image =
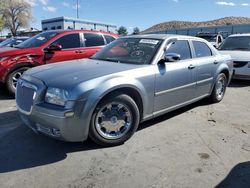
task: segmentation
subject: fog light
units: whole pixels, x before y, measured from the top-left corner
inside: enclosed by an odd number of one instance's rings
[[[66,117],[73,117],[74,116],[74,112],[67,112],[63,115]]]

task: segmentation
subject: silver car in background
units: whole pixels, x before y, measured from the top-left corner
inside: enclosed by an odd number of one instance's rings
[[[238,79],[250,80],[250,34],[236,34],[228,37],[219,48],[221,54],[228,54],[232,57],[234,69],[233,78]]]
[[[105,47],[90,59],[71,61],[37,67],[27,71],[18,81],[16,96],[17,106],[23,122],[36,132],[42,133],[58,139],[69,141],[84,141],[89,137],[95,142],[101,145],[110,146],[122,144],[132,136],[140,123],[207,97],[213,102],[220,102],[223,98],[227,86],[231,78],[232,72],[232,61],[230,56],[220,54],[211,44],[204,40],[196,37],[172,35],[149,34],[143,35],[131,36],[120,38]]]

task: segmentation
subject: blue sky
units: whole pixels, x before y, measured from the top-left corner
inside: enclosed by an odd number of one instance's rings
[[[155,24],[167,21],[175,20],[188,21],[205,21],[219,18],[227,16],[239,16],[250,17],[250,0],[230,0],[226,1],[220,0],[79,0],[79,15],[81,19],[91,20],[116,24],[118,27],[122,25],[126,27],[131,31],[133,27],[138,27],[143,30]],[[44,19],[62,16],[71,17],[76,17],[76,0],[24,0],[32,5],[33,19],[30,25],[41,30],[41,20]]]

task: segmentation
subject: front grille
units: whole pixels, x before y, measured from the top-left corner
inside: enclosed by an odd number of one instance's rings
[[[29,86],[28,88],[23,81],[19,81],[17,85],[16,96],[16,100],[18,107],[22,110],[26,112],[30,112],[33,104],[33,98],[35,94],[35,90]]]
[[[248,64],[248,61],[235,61],[233,62],[234,68],[239,68],[243,67]]]

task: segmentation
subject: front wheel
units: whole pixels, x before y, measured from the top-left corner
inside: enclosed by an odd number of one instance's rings
[[[103,100],[97,106],[92,116],[90,127],[89,135],[92,140],[96,143],[100,145],[107,146],[113,146],[122,144],[132,136],[136,130],[139,124],[140,114],[137,106],[133,99],[127,95],[123,94],[119,94]]]
[[[220,102],[223,98],[224,97],[227,85],[227,78],[225,74],[224,73],[220,73],[217,77],[212,93],[210,97],[211,102],[216,103]]]
[[[9,94],[15,95],[16,88],[17,82],[17,81],[25,71],[29,69],[29,67],[22,67],[20,68],[19,68],[13,71],[7,76],[6,84],[7,90],[11,93]]]

